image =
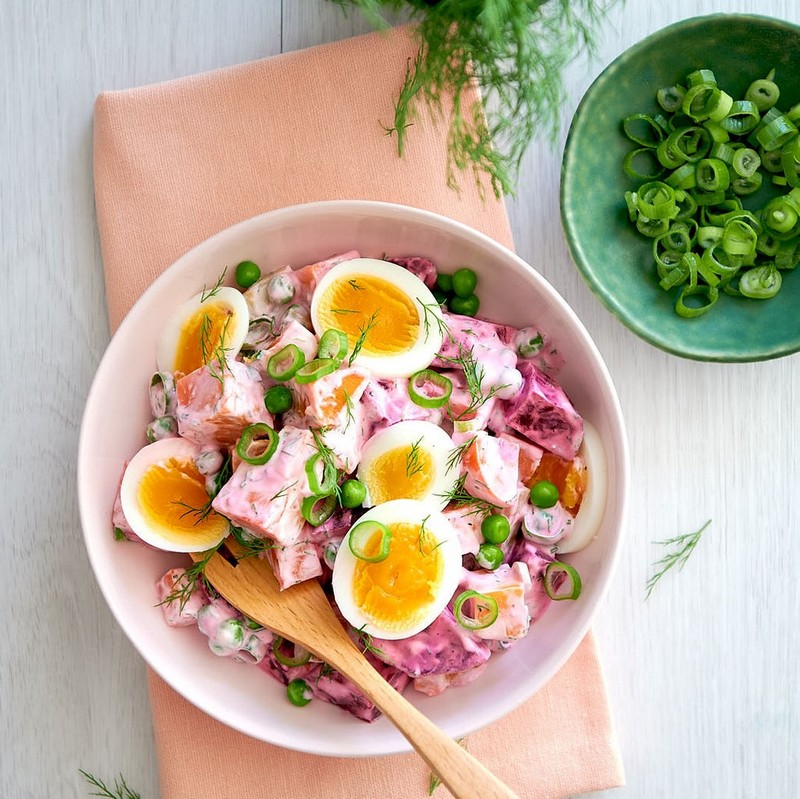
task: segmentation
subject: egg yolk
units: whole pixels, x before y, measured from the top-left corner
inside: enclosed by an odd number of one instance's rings
[[[206,300],[197,311],[183,321],[175,354],[174,371],[188,374],[220,356],[224,357],[224,350],[229,338],[229,327],[233,314],[231,308],[225,303]]]
[[[363,478],[369,489],[371,503],[375,505],[395,499],[422,499],[429,495],[435,476],[435,466],[431,454],[417,444],[393,448],[376,457]]]
[[[442,578],[444,563],[433,534],[424,529],[424,524],[397,523],[389,525],[391,536],[389,556],[376,564],[358,559],[353,578],[353,597],[361,612],[376,625],[388,630],[401,630],[410,628],[422,618],[436,599],[436,592]],[[376,533],[365,546],[367,556],[376,555],[380,544],[380,533]]]
[[[412,298],[394,284],[384,279],[366,274],[351,274],[333,282],[324,292],[319,305],[319,318],[323,327],[339,329],[346,333],[351,347],[360,339],[364,340],[360,351],[365,355],[376,356],[396,355],[411,350],[419,337],[420,317]]]
[[[147,523],[161,535],[177,544],[196,544],[198,551],[217,542],[226,529],[227,520],[208,507],[209,497],[205,489],[205,481],[193,462],[179,461],[173,457],[146,468],[139,483],[138,496],[139,505]]]

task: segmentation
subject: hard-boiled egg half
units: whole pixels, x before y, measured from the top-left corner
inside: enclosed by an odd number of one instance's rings
[[[449,522],[440,512],[426,503],[413,500],[401,499],[384,503],[366,512],[346,535],[336,555],[332,583],[335,600],[343,616],[354,627],[370,635],[391,640],[406,638],[428,627],[443,610],[457,588],[461,572],[461,554],[457,536]],[[388,532],[388,552],[383,559],[377,561]]]
[[[358,258],[337,264],[321,279],[312,297],[311,308],[312,322],[318,337],[331,328],[342,330],[347,335],[351,354],[358,343],[360,348],[353,362],[365,366],[377,377],[405,377],[428,367],[441,347],[443,334],[443,319],[439,305],[430,291],[420,279],[403,267],[377,259]]]
[[[203,551],[215,546],[226,537],[229,527],[227,519],[209,508],[209,497],[205,488],[205,477],[198,471],[195,460],[201,451],[194,443],[181,438],[167,438],[145,446],[130,461],[124,473],[120,490],[122,510],[133,531],[145,542],[159,549],[177,552]]]
[[[247,334],[249,323],[249,309],[242,293],[231,287],[221,286],[196,295],[178,307],[169,319],[158,342],[156,357],[159,371],[189,373],[208,363],[225,357],[232,358],[239,352]]]
[[[365,443],[357,471],[357,478],[365,485],[367,493],[364,506],[369,507],[397,499],[413,499],[428,502],[440,509],[447,505],[446,493],[458,476],[457,468],[447,468],[452,465],[453,443],[449,435],[439,426],[427,421],[401,421],[379,431]]]
[[[568,534],[558,544],[558,550],[561,555],[577,551],[588,545],[598,533],[606,507],[608,475],[604,446],[597,430],[584,419],[584,437],[579,453],[585,462],[587,473],[587,483],[580,507]]]

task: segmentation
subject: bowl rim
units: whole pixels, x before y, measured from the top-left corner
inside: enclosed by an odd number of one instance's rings
[[[621,405],[614,382],[595,343],[573,309],[544,277],[512,251],[490,237],[463,223],[437,213],[405,205],[366,200],[326,200],[289,206],[260,214],[231,225],[194,246],[166,268],[147,288],[125,316],[109,342],[95,373],[82,416],[77,459],[77,480],[79,511],[84,542],[93,572],[107,606],[128,639],[148,666],[180,695],[203,712],[226,726],[251,737],[292,750],[324,756],[341,757],[377,757],[414,751],[402,735],[376,751],[364,754],[357,751],[306,746],[277,727],[275,737],[267,739],[244,724],[233,723],[214,707],[208,707],[201,692],[186,684],[185,675],[174,674],[145,654],[146,646],[124,624],[111,596],[112,575],[100,567],[100,555],[92,545],[89,529],[90,507],[92,503],[90,457],[88,449],[89,425],[100,399],[99,395],[104,372],[114,360],[123,340],[140,325],[150,297],[159,295],[170,274],[231,238],[235,240],[248,227],[287,217],[293,221],[306,215],[312,220],[319,213],[383,217],[389,214],[402,216],[404,222],[443,226],[459,237],[495,250],[530,280],[571,319],[582,346],[589,351],[608,395],[607,416],[610,427],[618,437],[617,483],[620,487],[617,498],[618,522],[608,548],[594,605],[585,615],[572,638],[561,643],[539,681],[516,702],[500,700],[480,721],[465,726],[457,734],[466,736],[496,721],[515,709],[546,685],[565,664],[585,638],[617,572],[626,530],[630,489],[630,459],[628,439]]]
[[[566,176],[577,156],[571,144],[580,122],[581,113],[598,86],[608,80],[608,73],[616,69],[620,62],[651,46],[655,40],[668,33],[674,33],[688,27],[723,21],[751,22],[770,25],[781,30],[791,29],[800,37],[800,25],[777,17],[741,12],[716,12],[710,14],[685,18],[653,31],[621,52],[603,68],[585,91],[573,114],[565,141],[561,164],[559,197],[561,221],[572,259],[584,279],[594,294],[617,320],[646,342],[667,353],[696,361],[724,363],[749,363],[771,360],[800,352],[800,336],[796,342],[777,346],[767,350],[763,348],[753,349],[743,353],[719,354],[688,343],[681,345],[671,345],[660,339],[652,330],[624,311],[624,306],[614,301],[614,296],[605,287],[584,256],[578,235],[566,210],[569,190]]]

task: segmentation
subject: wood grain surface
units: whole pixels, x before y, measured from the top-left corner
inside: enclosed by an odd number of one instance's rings
[[[92,192],[92,102],[99,91],[148,84],[366,32],[367,23],[322,0],[0,0],[0,341],[2,476],[0,528],[5,554],[0,572],[3,641],[0,647],[0,798],[88,797],[79,767],[111,780],[119,772],[147,799],[159,796],[143,663],[105,606],[86,558],[77,511],[75,461],[83,403],[109,336]],[[553,283],[581,317],[603,354],[620,393],[629,429],[633,478],[627,541],[617,577],[595,625],[627,772],[627,787],[601,795],[628,799],[741,798],[796,799],[800,794],[800,635],[800,569],[799,450],[800,356],[751,365],[701,364],[668,356],[639,340],[607,313],[586,287],[569,257],[560,224],[558,198],[560,147],[536,141],[526,156],[517,198],[508,201],[518,251]],[[580,58],[566,71],[569,99],[563,110],[565,127],[585,89],[608,61],[647,34],[678,19],[715,11],[743,11],[800,21],[799,1],[630,0],[615,6],[604,25],[595,59]],[[652,542],[696,529],[708,519],[714,520],[683,572],[667,575],[645,603],[644,587],[660,549]]]

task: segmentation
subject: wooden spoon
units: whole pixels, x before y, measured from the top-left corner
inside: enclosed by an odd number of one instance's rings
[[[401,732],[457,799],[518,799],[511,790],[388,684],[369,663],[350,638],[332,608],[317,580],[307,580],[281,592],[269,564],[263,559],[252,557],[236,560],[241,551],[232,540],[223,544],[233,556],[228,560],[219,550],[209,561],[204,571],[206,578],[229,603],[249,617],[275,633],[307,649],[353,682]],[[200,554],[192,554],[196,561],[204,557]]]

